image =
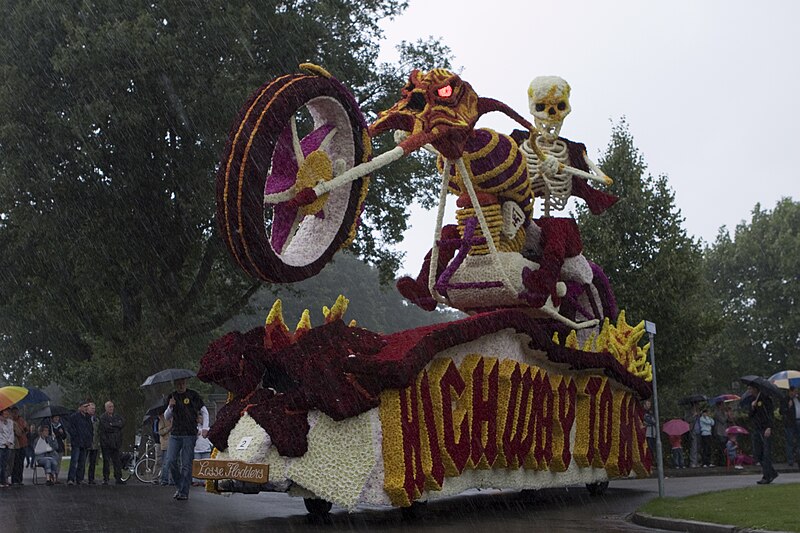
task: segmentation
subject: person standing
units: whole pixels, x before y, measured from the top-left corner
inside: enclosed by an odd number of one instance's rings
[[[771,448],[773,420],[773,405],[772,401],[767,394],[763,393],[755,386],[749,385],[748,390],[754,399],[750,405],[749,415],[754,427],[753,435],[756,440],[760,442],[760,457],[755,457],[760,461],[762,469],[762,479],[756,482],[759,484],[768,484],[778,477],[778,473],[773,469],[771,454]]]
[[[55,440],[57,446],[55,448],[56,461],[55,484],[60,484],[59,477],[62,460],[65,450],[65,446],[64,442],[67,437],[67,433],[61,421],[61,418],[58,414],[51,417],[50,423],[51,433]]]
[[[645,428],[645,434],[649,449],[650,448],[654,464],[657,457],[656,445],[657,447],[656,423],[651,400],[648,399],[643,402],[644,411],[643,421]]]
[[[730,406],[724,402],[719,402],[716,406],[714,413],[714,428],[713,432],[716,443],[717,457],[717,464],[722,465],[726,463],[727,453],[727,443],[728,441],[727,428],[731,426],[733,419]]]
[[[0,487],[8,487],[10,484],[9,478],[10,472],[7,466],[9,462],[9,457],[14,445],[14,424],[11,418],[11,410],[7,408],[0,411]]]
[[[160,486],[175,485],[174,481],[165,462],[168,453],[172,424],[172,419],[166,420],[163,413],[156,418],[158,441],[156,464],[156,472],[161,471]]]
[[[713,428],[715,424],[715,420],[711,417],[709,409],[704,409],[699,420],[700,426],[700,432],[702,448],[702,467],[713,467],[714,465],[711,460],[713,441]]]
[[[14,434],[15,438],[11,476],[12,485],[23,485],[24,464],[28,442],[28,424],[19,413],[19,409],[16,406],[11,408],[11,413],[14,424]]]
[[[197,437],[194,450],[194,460],[200,460],[210,458],[213,446],[209,439],[202,434],[202,415],[197,416]],[[203,486],[204,484],[203,480],[194,478],[192,480],[192,486]]]
[[[86,411],[90,418],[92,429],[92,439],[91,444],[87,452],[87,462],[88,484],[93,485],[95,484],[95,478],[98,454],[100,449],[99,434],[99,420],[96,414],[96,405],[92,401],[87,407]]]
[[[99,417],[99,433],[100,431],[99,443],[102,451],[103,463],[103,484],[108,485],[111,466],[113,463],[114,476],[116,484],[120,485],[126,483],[122,479],[122,470],[120,454],[120,450],[122,446],[122,430],[124,426],[124,420],[119,414],[115,413],[115,407],[113,402],[109,400],[105,403],[104,408],[105,412]]]
[[[27,439],[28,444],[25,450],[25,467],[33,469],[35,468],[35,455],[33,446],[35,441],[38,437],[37,429],[35,424],[29,424],[28,430]]]
[[[690,468],[697,468],[699,464],[700,423],[699,425],[700,412],[699,403],[692,403],[690,412],[689,410],[684,419],[690,426],[689,464]]]
[[[798,459],[798,466],[800,466],[800,401],[796,387],[790,386],[788,394],[788,399],[784,401],[781,411],[783,417],[786,440],[786,455],[788,466],[792,467],[796,458]]]
[[[186,387],[187,378],[182,378],[174,381],[176,390],[169,395],[167,408],[164,413],[165,420],[172,420],[172,430],[169,443],[165,468],[169,469],[177,488],[173,497],[177,500],[183,501],[188,499],[191,480],[191,469],[197,432],[197,421],[198,415],[202,415],[201,435],[207,437],[209,416],[206,408],[198,393]],[[180,467],[177,466],[180,457]]]
[[[91,401],[87,400],[80,405],[78,410],[69,418],[70,440],[72,449],[68,474],[68,485],[82,484],[86,468],[86,460],[88,451],[92,444],[93,432],[91,417],[87,412],[88,407]]]

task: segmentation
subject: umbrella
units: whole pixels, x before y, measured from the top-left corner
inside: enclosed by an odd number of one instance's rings
[[[49,418],[53,416],[66,416],[72,412],[68,409],[59,405],[50,405],[39,409],[28,417],[32,420],[40,419]]]
[[[13,386],[6,386],[1,388],[0,389],[0,411],[7,408],[17,403],[28,395],[28,389],[23,387]]]
[[[713,405],[720,403],[725,403],[730,402],[737,401],[741,400],[741,397],[735,394],[723,394],[709,400],[709,403]]]
[[[708,400],[708,397],[706,395],[698,394],[694,394],[679,400],[679,404],[693,404],[703,402]]]
[[[690,425],[685,421],[681,419],[673,419],[664,423],[662,427],[662,431],[668,435],[672,436],[675,435],[682,435],[689,431]]]
[[[776,386],[782,389],[789,389],[790,387],[800,387],[800,372],[793,370],[787,370],[776,373],[767,380]]]
[[[748,430],[740,426],[734,426],[736,425],[732,426],[731,426],[726,429],[726,435],[740,435],[740,434],[744,435],[749,434]]]
[[[159,400],[152,404],[148,409],[141,423],[146,423],[149,418],[155,417],[161,414],[166,410],[167,406],[166,399],[162,396]]]
[[[760,376],[748,375],[740,378],[740,381],[745,384],[756,387],[760,391],[769,394],[771,394],[779,399],[783,399],[783,392],[768,380]]]
[[[166,369],[149,376],[139,387],[144,387],[161,383],[174,381],[179,379],[195,377],[197,375],[194,371],[187,369]]]
[[[26,405],[42,403],[50,401],[49,396],[41,390],[37,388],[31,387],[23,387],[28,389],[28,395],[17,404],[22,405]]]

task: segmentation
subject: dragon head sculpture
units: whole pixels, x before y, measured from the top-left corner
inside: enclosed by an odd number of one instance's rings
[[[379,114],[377,119],[369,128],[370,135],[375,136],[387,130],[402,130],[409,134],[400,144],[405,153],[410,153],[429,143],[447,159],[458,159],[462,154],[466,143],[481,115],[494,110],[502,111],[527,128],[531,127],[530,123],[501,102],[487,98],[480,98],[470,85],[457,75],[445,69],[434,69],[428,72],[412,71],[407,85],[402,89],[401,98],[395,105]]]

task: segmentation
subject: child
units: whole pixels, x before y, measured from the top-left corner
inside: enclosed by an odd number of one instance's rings
[[[669,435],[669,437],[672,453],[672,460],[674,468],[685,468],[683,458],[682,439],[682,435]]]
[[[734,468],[738,470],[742,470],[745,463],[749,465],[753,464],[753,459],[739,451],[736,434],[730,434],[726,443],[726,451],[729,462],[734,464]]]

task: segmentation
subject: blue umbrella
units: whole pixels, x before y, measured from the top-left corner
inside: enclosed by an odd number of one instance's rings
[[[50,399],[48,395],[41,390],[37,388],[31,387],[25,387],[29,391],[27,396],[17,403],[20,405],[29,405],[48,402]]]

